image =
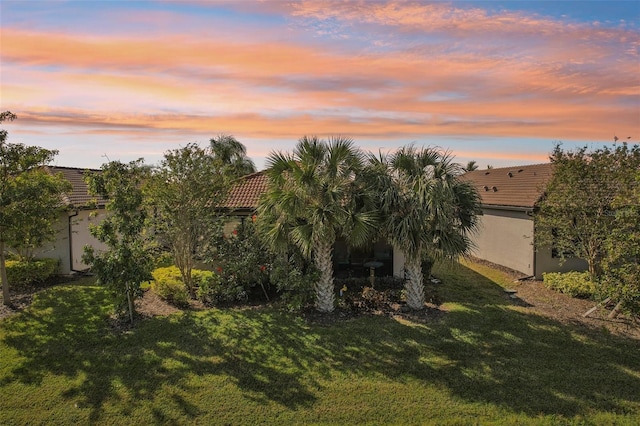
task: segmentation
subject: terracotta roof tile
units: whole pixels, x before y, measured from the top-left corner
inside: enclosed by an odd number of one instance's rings
[[[483,205],[495,205],[533,208],[544,192],[545,187],[552,175],[552,163],[498,168],[483,170],[477,170],[466,173],[463,178],[473,183],[480,195]]]
[[[86,205],[96,199],[97,205],[104,205],[107,201],[100,197],[95,197],[89,194],[87,185],[84,180],[85,171],[98,172],[101,170],[91,169],[86,169],[66,167],[50,166],[46,166],[47,170],[52,174],[60,173],[71,183],[72,187],[71,193],[66,195],[63,200],[66,205],[78,208],[86,207]]]
[[[252,210],[257,208],[260,196],[266,191],[268,184],[268,176],[262,171],[242,177],[238,180],[231,190],[227,201],[224,205],[225,208],[234,209],[248,209]]]

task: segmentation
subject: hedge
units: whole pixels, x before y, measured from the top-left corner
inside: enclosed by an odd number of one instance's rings
[[[29,261],[6,260],[6,266],[7,278],[11,287],[16,288],[24,287],[33,284],[42,283],[57,272],[59,264],[57,259],[46,258]]]
[[[180,270],[174,266],[156,268],[152,273],[153,279],[151,284],[151,288],[156,294],[170,303],[179,306],[188,306],[190,297],[182,280]]]
[[[544,273],[543,278],[544,284],[547,288],[567,294],[573,297],[589,298],[594,295],[596,288],[588,272],[567,272],[565,273]]]

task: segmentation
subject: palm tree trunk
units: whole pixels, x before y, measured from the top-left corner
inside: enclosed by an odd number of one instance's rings
[[[412,259],[407,259],[406,267],[407,273],[407,279],[405,283],[405,288],[407,304],[411,309],[419,310],[424,308],[425,297],[421,264],[419,257]]]
[[[6,273],[6,261],[4,251],[5,245],[4,241],[0,241],[0,275],[1,275],[0,279],[2,284],[3,304],[9,306],[11,302],[10,300],[9,289],[8,281]]]
[[[317,242],[315,246],[314,255],[314,262],[319,271],[320,275],[319,279],[315,286],[316,298],[316,309],[321,312],[332,312],[334,309],[334,300],[335,302],[333,275],[333,268],[331,254],[332,244],[328,242]]]

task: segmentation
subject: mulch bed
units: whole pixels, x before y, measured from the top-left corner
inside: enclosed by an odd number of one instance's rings
[[[597,303],[591,300],[575,298],[546,288],[541,280],[525,280],[518,285],[514,285],[514,289],[518,291],[515,295],[514,303],[524,307],[524,311],[529,311],[552,319],[562,323],[592,329],[604,329],[613,334],[640,340],[640,318],[621,314],[615,319],[606,318],[613,306],[601,307],[587,317],[582,316]]]

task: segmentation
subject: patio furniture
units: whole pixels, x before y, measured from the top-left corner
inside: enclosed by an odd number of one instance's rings
[[[382,267],[384,263],[376,260],[372,260],[374,261],[368,261],[363,264],[364,268],[369,268],[370,272],[370,277],[371,287],[374,288],[375,278],[375,269]]]

